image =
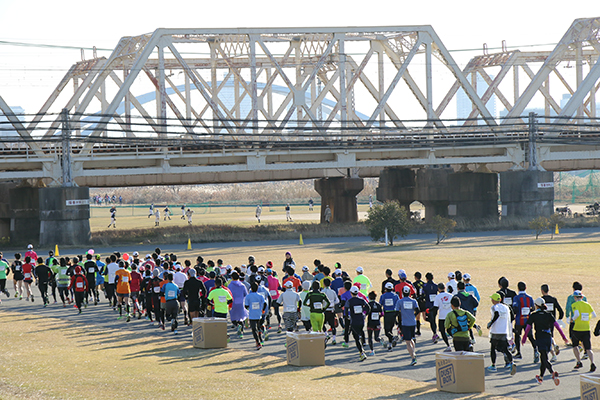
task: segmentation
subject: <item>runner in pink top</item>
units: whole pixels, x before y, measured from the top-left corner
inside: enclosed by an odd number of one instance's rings
[[[269,292],[272,298],[271,306],[273,307],[276,316],[278,321],[278,333],[281,333],[282,329],[281,324],[281,316],[279,310],[280,303],[277,301],[280,295],[281,286],[279,281],[276,276],[276,272],[272,271],[272,262],[268,261],[266,270],[268,286]],[[267,329],[270,329],[270,318],[271,317],[267,316]]]

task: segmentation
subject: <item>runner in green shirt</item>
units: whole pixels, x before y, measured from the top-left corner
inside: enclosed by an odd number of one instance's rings
[[[312,286],[312,291],[307,294],[302,305],[310,307],[310,319],[313,332],[322,332],[324,320],[324,311],[330,306],[330,302],[328,298],[325,294],[320,292],[320,281],[313,281]]]
[[[359,283],[360,285],[360,289],[359,287],[360,292],[366,296],[368,295],[368,291],[373,287],[371,283],[371,282],[367,276],[363,274],[364,272],[363,268],[359,266],[359,267],[355,268],[358,275],[354,278],[353,283]]]
[[[53,270],[55,273],[59,294],[63,304],[63,307],[66,307],[66,302],[71,303],[68,288],[70,281],[71,277],[69,273],[69,267],[66,262],[66,258],[62,258],[58,261],[60,265],[53,265]]]
[[[4,261],[2,253],[0,251],[0,292],[4,293],[7,297],[10,297],[9,293],[6,289],[6,283],[7,275],[10,271],[10,267],[8,263]],[[1,305],[1,301],[0,299],[0,303]]]
[[[577,360],[577,365],[573,368],[578,369],[583,367],[577,346],[581,343],[591,363],[590,368],[590,372],[595,372],[596,368],[594,361],[594,356],[591,347],[591,336],[590,319],[596,317],[596,314],[590,304],[583,300],[584,297],[580,289],[573,292],[574,302],[571,307],[573,313],[571,317],[573,323],[572,342],[574,354]]]
[[[228,305],[233,303],[233,298],[230,292],[222,288],[222,283],[221,279],[215,279],[215,288],[211,290],[208,296],[208,300],[213,306],[213,317],[227,318],[228,309],[229,309]]]

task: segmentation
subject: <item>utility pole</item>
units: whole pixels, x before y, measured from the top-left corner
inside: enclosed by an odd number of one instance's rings
[[[64,108],[61,113],[62,121],[62,177],[63,187],[72,187],[73,185],[72,173],[71,156],[71,152],[70,131],[68,110]]]

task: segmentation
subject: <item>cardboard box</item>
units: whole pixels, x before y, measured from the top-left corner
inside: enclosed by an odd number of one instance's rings
[[[485,381],[484,354],[469,352],[436,352],[436,381],[438,390],[456,393],[464,393],[485,392]]]
[[[287,352],[287,361],[288,365],[301,366],[320,366],[325,365],[325,335],[322,333],[301,333],[287,332],[286,340],[287,344],[286,348]]]
[[[228,336],[227,333],[227,320],[223,318],[195,318],[192,320],[193,324],[193,346],[197,348],[202,348],[206,349],[213,348],[226,348]]]
[[[580,391],[582,400],[598,400],[600,397],[600,374],[580,374]]]

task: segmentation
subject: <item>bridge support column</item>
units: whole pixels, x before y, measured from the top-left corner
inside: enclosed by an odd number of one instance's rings
[[[10,226],[10,242],[16,244],[37,243],[40,229],[39,202],[39,188],[28,186],[24,187],[16,187],[9,190],[9,203],[11,219]]]
[[[554,210],[554,201],[553,171],[527,170],[521,171],[508,171],[500,173],[500,195],[502,207],[502,216],[511,217],[526,217],[549,216],[553,214]]]
[[[340,177],[338,178],[324,178],[316,180],[314,184],[315,189],[321,196],[321,215],[320,222],[325,223],[325,214],[326,205],[329,205],[332,212],[332,217],[331,222],[336,223],[357,222],[358,220],[356,195],[363,190],[364,183],[362,178],[352,178]]]
[[[378,188],[376,190],[376,199],[382,202],[396,200],[409,211],[410,205],[416,198],[416,176],[414,171],[408,168],[386,168],[380,172]]]
[[[416,188],[417,198],[425,207],[425,217],[426,221],[430,221],[435,215],[441,215],[443,218],[448,216],[449,195],[448,194],[448,175],[454,172],[449,168],[426,168],[417,171],[417,183]]]
[[[40,246],[59,244],[68,245],[83,245],[89,243],[91,237],[89,220],[90,216],[89,203],[89,187],[52,187],[39,189],[39,217],[40,221],[39,240]]]
[[[448,216],[457,218],[473,220],[487,218],[498,219],[498,179],[497,174],[493,173],[471,172],[456,172],[448,175],[448,193],[449,197]]]

